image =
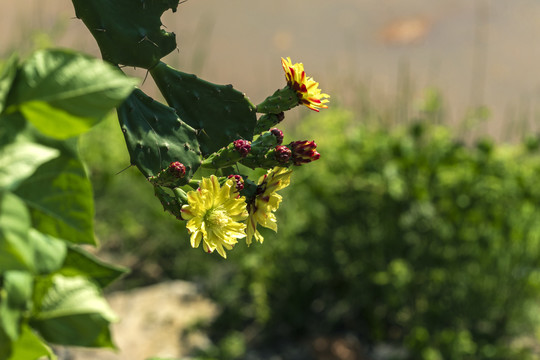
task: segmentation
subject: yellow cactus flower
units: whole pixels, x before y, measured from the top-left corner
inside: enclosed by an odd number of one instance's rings
[[[277,221],[274,213],[278,208],[283,197],[276,192],[290,185],[290,177],[292,170],[280,167],[275,167],[266,174],[261,177],[258,182],[258,190],[256,196],[248,205],[249,216],[247,222],[247,227],[246,231],[247,235],[246,242],[249,246],[252,242],[252,238],[262,243],[264,239],[257,229],[258,224],[264,227],[277,231]]]
[[[318,88],[319,84],[310,77],[306,77],[303,64],[299,63],[292,64],[291,60],[288,56],[286,59],[281,58],[283,67],[288,85],[296,92],[301,103],[311,109],[318,112],[322,108],[329,108],[325,104],[329,102],[327,98],[331,97],[327,94],[321,93],[321,89]]]
[[[216,176],[212,175],[211,177],[202,179],[199,189],[187,193],[188,204],[183,206],[181,210],[182,218],[188,220],[186,227],[191,235],[190,240],[192,248],[198,248],[202,240],[204,251],[209,252],[216,250],[222,257],[226,258],[225,248],[230,251],[239,239],[245,237],[246,224],[242,223],[248,216],[246,206],[245,197],[239,197],[234,179],[228,179],[221,187]]]

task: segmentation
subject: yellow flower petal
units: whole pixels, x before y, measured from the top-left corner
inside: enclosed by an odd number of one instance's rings
[[[264,190],[259,194],[255,198],[249,206],[249,217],[247,221],[247,225],[246,234],[247,234],[246,243],[250,245],[254,236],[256,241],[262,242],[264,239],[261,234],[256,230],[258,225],[277,231],[277,220],[274,213],[278,208],[283,197],[275,192],[289,185],[292,170],[286,168],[276,167],[266,174],[260,177],[258,184],[259,188]]]
[[[245,237],[246,224],[239,222],[246,219],[248,215],[246,208],[245,197],[238,197],[237,193],[232,190],[234,185],[232,180],[228,181],[221,187],[218,178],[212,175],[210,178],[203,178],[200,184],[200,188],[194,191],[188,192],[187,196],[188,204],[182,207],[182,214],[186,214],[189,220],[185,227],[191,232],[191,246],[195,248],[202,242],[204,251],[209,252],[217,250],[220,255],[226,258],[225,248],[229,250],[237,243],[237,239]]]
[[[306,76],[303,64],[301,63],[292,64],[291,58],[287,57],[286,59],[282,58],[282,66],[284,70],[288,86],[296,92],[299,99],[302,104],[315,111],[319,112],[319,109],[324,109],[329,107],[325,104],[329,102],[328,98],[331,97],[327,94],[321,93],[321,90],[318,88],[319,84],[311,78]]]

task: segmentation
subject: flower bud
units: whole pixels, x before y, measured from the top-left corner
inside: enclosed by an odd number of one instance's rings
[[[164,186],[172,188],[177,187],[185,183],[184,179],[186,172],[186,167],[181,163],[177,161],[170,163],[168,167],[160,171],[157,175],[149,177],[148,179],[153,185],[160,186]]]
[[[236,183],[236,187],[237,191],[240,191],[244,189],[244,181],[242,176],[237,174],[231,174],[233,175],[229,175],[228,178],[229,179],[233,178],[234,179]]]
[[[283,141],[283,138],[284,136],[282,131],[276,128],[273,128],[269,130],[276,138],[277,140],[277,145],[281,145]]]
[[[280,145],[275,148],[275,157],[278,162],[283,163],[287,163],[291,157],[292,153],[290,149],[288,147],[281,145]]]
[[[186,170],[185,166],[181,163],[177,161],[173,162],[171,162],[168,168],[168,172],[172,175],[177,178],[182,178],[185,176]]]
[[[315,150],[317,146],[314,141],[295,141],[289,145],[292,150],[292,157],[294,165],[300,165],[304,163],[308,163],[320,159],[320,154]]]
[[[235,149],[239,152],[242,157],[246,157],[248,155],[251,150],[251,145],[250,141],[239,139],[241,140],[236,140],[233,142]]]

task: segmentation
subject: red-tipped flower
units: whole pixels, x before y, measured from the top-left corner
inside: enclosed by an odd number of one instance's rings
[[[291,157],[292,156],[292,152],[291,151],[288,147],[281,145],[280,145],[275,148],[275,157],[278,162],[283,163],[287,163]]]
[[[315,150],[317,146],[314,141],[295,141],[290,144],[292,151],[292,157],[294,165],[299,165],[317,160],[320,158],[320,154]]]
[[[277,140],[277,145],[281,145],[283,141],[284,136],[282,131],[276,128],[273,128],[269,130],[276,138]]]
[[[171,162],[168,168],[168,172],[172,175],[177,178],[182,178],[185,176],[186,170],[185,166],[181,163],[177,161],[173,162]]]
[[[329,107],[325,104],[329,102],[328,98],[331,97],[327,94],[321,93],[321,89],[318,88],[319,84],[310,77],[306,76],[303,64],[301,63],[292,64],[291,58],[287,57],[286,59],[282,58],[282,64],[285,74],[288,86],[296,92],[300,103],[313,110],[319,112],[319,109],[325,109]]]
[[[233,142],[235,149],[239,152],[242,157],[246,157],[248,155],[251,150],[251,145],[250,141],[239,139],[241,140],[236,140]]]
[[[244,181],[242,176],[240,175],[234,174],[236,175],[230,175],[229,174],[228,179],[234,179],[236,183],[236,187],[237,191],[240,191],[244,189]]]

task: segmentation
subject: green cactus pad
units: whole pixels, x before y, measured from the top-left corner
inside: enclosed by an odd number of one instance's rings
[[[237,139],[251,140],[255,126],[257,121],[255,107],[242,93],[234,89],[229,85],[217,85],[198,78],[194,75],[180,72],[161,62],[149,71],[170,107],[175,108],[181,119],[198,130],[198,138],[203,155],[209,155]]]
[[[192,127],[181,121],[175,111],[171,108],[154,100],[137,88],[118,109],[118,118],[126,141],[132,164],[137,166],[146,177],[155,176],[163,169],[168,167],[171,162],[176,161],[183,163],[186,169],[186,174],[181,180],[181,184],[186,184],[192,177],[201,164],[201,154],[195,134],[196,132]]]
[[[98,43],[103,58],[111,63],[144,68],[148,69],[157,64],[160,59],[168,54],[176,48],[175,34],[167,32],[161,28],[162,24],[160,18],[163,13],[169,9],[176,11],[179,0],[72,0],[78,18],[82,19]]]

